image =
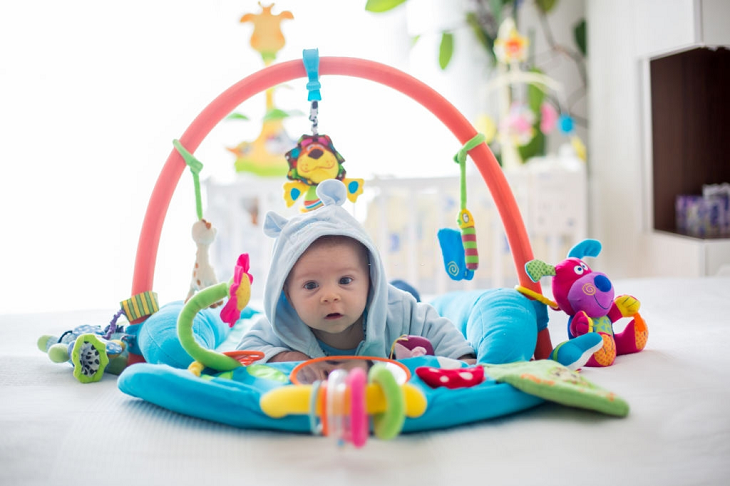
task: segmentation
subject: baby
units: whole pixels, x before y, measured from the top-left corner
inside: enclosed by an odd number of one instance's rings
[[[264,361],[301,361],[316,357],[354,355],[388,357],[393,343],[402,335],[417,335],[430,339],[436,355],[475,362],[475,352],[460,331],[448,320],[440,316],[431,305],[417,302],[413,295],[388,284],[378,251],[363,227],[341,206],[346,198],[346,189],[339,180],[325,180],[317,188],[317,194],[325,206],[288,220],[275,213],[267,213],[264,229],[265,234],[276,239],[264,295],[265,316],[252,326],[238,345],[238,349],[259,350],[265,353]]]

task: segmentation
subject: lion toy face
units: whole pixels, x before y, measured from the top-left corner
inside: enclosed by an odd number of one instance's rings
[[[299,180],[310,185],[316,185],[327,179],[342,179],[346,175],[342,164],[345,160],[335,149],[330,138],[326,135],[302,136],[296,148],[285,154],[290,167],[288,178],[292,180]]]

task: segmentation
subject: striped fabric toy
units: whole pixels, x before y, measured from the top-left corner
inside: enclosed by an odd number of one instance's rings
[[[479,258],[476,238],[476,234],[473,217],[468,209],[462,209],[459,214],[458,223],[461,233],[461,238],[465,254],[465,261],[467,269],[472,270],[477,270],[479,263]]]
[[[158,298],[156,292],[147,291],[131,297],[125,301],[119,302],[126,316],[130,323],[135,320],[151,315],[159,310]]]

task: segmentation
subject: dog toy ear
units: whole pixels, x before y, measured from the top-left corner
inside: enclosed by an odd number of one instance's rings
[[[316,194],[325,206],[337,205],[342,206],[347,198],[347,190],[342,182],[336,179],[327,179],[317,185]]]
[[[578,243],[570,250],[568,254],[568,258],[572,258],[572,257],[581,259],[585,257],[597,257],[600,253],[602,249],[602,244],[597,240],[591,239],[587,239]]]
[[[549,276],[556,276],[556,271],[555,267],[544,262],[539,260],[531,260],[525,264],[525,269],[527,274],[533,282],[538,282],[542,277]]]
[[[270,237],[274,238],[278,237],[281,232],[288,222],[288,220],[282,216],[272,211],[266,213],[266,215],[263,230],[266,235]]]

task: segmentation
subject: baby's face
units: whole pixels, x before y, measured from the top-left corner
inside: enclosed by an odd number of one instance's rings
[[[351,241],[334,244],[316,244],[308,249],[297,262],[290,273],[286,287],[287,298],[303,322],[313,329],[317,337],[327,342],[326,334],[339,334],[349,329],[354,323],[359,322],[366,306],[369,287],[369,269],[366,256],[359,243]]]

